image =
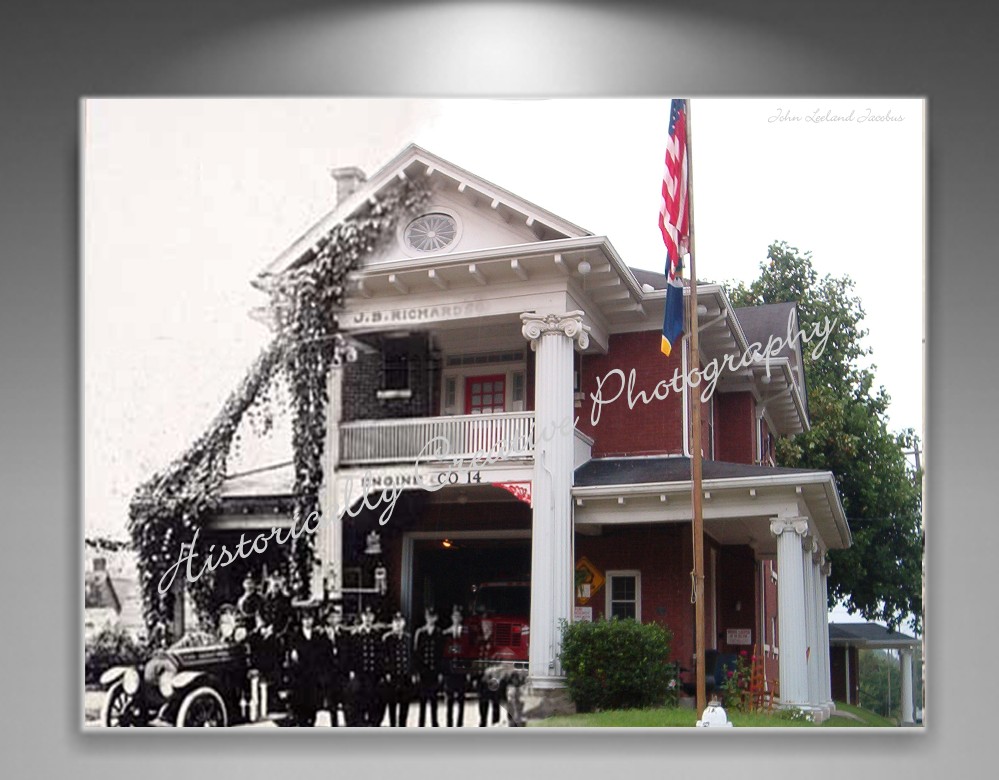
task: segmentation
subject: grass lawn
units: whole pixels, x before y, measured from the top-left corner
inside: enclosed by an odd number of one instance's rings
[[[894,721],[872,712],[853,705],[849,705],[842,702],[836,702],[837,712],[853,714],[861,720],[859,721],[846,717],[831,717],[824,725],[835,727],[893,727],[897,725]]]
[[[619,710],[554,717],[528,723],[533,727],[673,727],[686,728],[695,727],[698,716],[693,710],[680,708],[643,709]],[[804,728],[894,726],[893,722],[868,711],[837,702],[837,708],[855,715],[862,720],[843,717],[831,717],[821,724],[815,724],[809,721],[790,721],[775,714],[727,712],[728,720],[736,727],[800,727]]]

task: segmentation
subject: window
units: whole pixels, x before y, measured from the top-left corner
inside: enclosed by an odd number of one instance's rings
[[[606,594],[606,609],[605,614],[608,619],[615,617],[622,619],[632,618],[641,623],[641,602],[640,571],[608,571],[606,575],[607,581]]]
[[[405,240],[408,246],[420,252],[435,252],[446,248],[456,240],[458,229],[456,221],[450,214],[435,212],[416,217],[405,229]]]
[[[512,377],[512,401],[515,403],[520,403],[524,401],[524,396],[525,376],[523,372],[515,372]]]
[[[408,339],[397,338],[395,339],[386,339],[382,346],[382,375],[381,390],[392,394],[397,397],[408,394],[410,389],[410,345]]]

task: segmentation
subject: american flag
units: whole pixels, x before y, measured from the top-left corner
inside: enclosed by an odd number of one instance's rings
[[[688,161],[686,143],[686,100],[672,100],[662,190],[659,224],[667,250],[666,273],[668,280],[666,306],[662,335],[661,350],[668,357],[683,332],[682,256],[688,253],[689,227],[689,215],[687,195],[687,177]]]

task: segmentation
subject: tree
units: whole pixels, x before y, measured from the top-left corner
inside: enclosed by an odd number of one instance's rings
[[[829,470],[835,475],[854,541],[850,549],[829,551],[832,570],[829,580],[830,604],[843,600],[848,610],[895,627],[909,614],[911,630],[921,632],[923,546],[920,475],[909,466],[905,453],[919,442],[912,428],[895,433],[888,430],[886,413],[890,398],[883,386],[875,387],[874,365],[863,364],[873,350],[864,346],[863,307],[850,277],[818,276],[809,254],[780,241],[771,245],[757,281],[728,285],[730,298],[737,307],[797,301],[800,327],[806,333],[826,319],[835,323],[824,351],[817,358],[810,347],[804,345],[804,365],[811,430],[777,444],[777,461],[783,466]]]
[[[901,720],[901,674],[897,656],[885,650],[876,650],[861,649],[858,654],[859,658],[859,705],[866,709],[897,721]]]

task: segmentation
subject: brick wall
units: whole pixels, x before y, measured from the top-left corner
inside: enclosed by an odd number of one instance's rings
[[[682,454],[682,396],[669,389],[662,401],[652,395],[658,382],[671,380],[675,369],[681,366],[680,349],[667,358],[660,352],[661,332],[655,331],[610,335],[610,347],[607,355],[585,355],[581,362],[582,391],[585,395],[577,412],[580,418],[578,429],[595,439],[593,455],[598,457],[656,454]],[[616,401],[602,406],[598,426],[591,425],[592,395],[597,393],[598,380],[613,369],[620,369],[624,374],[626,384],[631,368],[635,370],[634,388],[631,395],[636,401],[634,408],[629,408],[627,387],[623,390]],[[612,398],[622,383],[615,375],[603,383],[602,395],[604,399]],[[643,391],[649,403],[642,403],[639,391]]]
[[[758,591],[756,575],[756,564],[754,554],[750,548],[742,546],[725,546],[719,548],[718,571],[716,588],[718,597],[718,624],[717,647],[721,652],[736,653],[745,650],[752,652],[753,644],[759,644],[758,625],[756,618],[756,595]],[[726,640],[728,628],[750,629],[752,645],[729,645]]]
[[[765,667],[765,675],[768,681],[779,681],[778,657],[774,651],[774,647],[779,648],[780,627],[778,617],[778,584],[774,580],[772,575],[776,572],[776,560],[769,559],[760,562],[763,572],[763,596],[761,600],[761,606],[765,623],[765,630],[764,635],[758,643],[762,650],[764,645],[770,645],[769,652],[764,651]]]
[[[716,429],[716,458],[721,461],[752,464],[755,456],[754,415],[754,400],[751,394],[747,392],[716,393],[715,425]]]
[[[382,387],[382,357],[380,352],[362,353],[355,363],[348,363],[344,370],[343,393],[343,421],[387,419],[430,416],[434,407],[434,396],[438,395],[439,367],[429,353],[426,337],[422,334],[414,334],[409,338],[410,386],[410,398],[378,399],[377,394]]]
[[[694,606],[690,603],[692,559],[691,528],[689,524],[650,524],[605,528],[600,536],[575,535],[576,561],[584,556],[601,572],[612,570],[639,570],[641,574],[641,594],[642,622],[657,622],[669,628],[673,634],[671,657],[685,667],[691,667],[694,650]],[[753,628],[754,642],[756,638],[754,619],[757,588],[754,579],[755,565],[752,551],[745,547],[722,547],[706,536],[705,541],[705,560],[712,548],[718,551],[717,581],[719,649],[726,652],[738,652],[742,647],[727,645],[724,641],[727,628]],[[606,586],[586,603],[593,608],[594,620],[605,615]],[[734,610],[736,600],[741,602],[739,612]]]

